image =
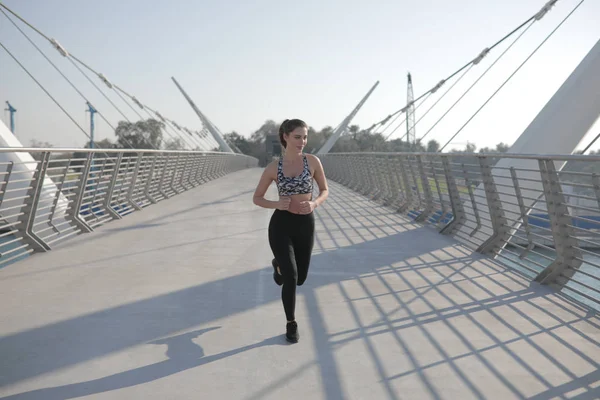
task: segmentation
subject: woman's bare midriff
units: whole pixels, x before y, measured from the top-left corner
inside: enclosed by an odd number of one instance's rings
[[[296,195],[288,196],[291,200],[288,211],[291,213],[295,214],[299,214],[300,212],[300,203],[306,201],[310,201],[312,200],[312,196],[309,192],[308,194],[300,194]]]

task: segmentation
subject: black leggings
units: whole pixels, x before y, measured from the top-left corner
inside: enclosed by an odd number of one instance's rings
[[[282,295],[282,300],[287,320],[290,321],[295,320],[296,286],[300,286],[305,282],[308,272],[314,240],[314,214],[293,214],[287,211],[275,210],[271,218],[268,231],[269,243],[280,270],[283,278]]]

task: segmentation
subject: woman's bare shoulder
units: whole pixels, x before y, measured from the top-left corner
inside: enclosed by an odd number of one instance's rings
[[[307,159],[309,163],[309,165],[316,169],[317,168],[321,166],[321,162],[318,156],[311,154],[306,154]]]
[[[267,164],[267,165],[264,170],[265,173],[271,176],[275,176],[277,171],[277,166],[278,160],[276,159]]]

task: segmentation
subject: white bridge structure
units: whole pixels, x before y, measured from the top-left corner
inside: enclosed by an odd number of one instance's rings
[[[379,84],[378,80],[317,152],[331,184],[329,200],[316,211],[316,242],[308,282],[298,289],[297,310],[301,339],[296,346],[285,346],[282,334],[285,327],[279,287],[273,283],[267,235],[270,211],[253,207],[250,197],[262,171],[256,158],[234,151],[217,128],[173,78],[205,128],[194,131],[164,117],[73,56],[54,39],[46,38],[71,63],[84,65],[97,81],[126,98],[142,112],[162,120],[164,132],[180,140],[184,148],[175,151],[158,148],[81,149],[27,148],[0,122],[0,399],[140,398],[149,399],[225,398],[398,399],[544,399],[563,398],[592,399],[600,397],[600,174],[600,155],[574,154],[600,115],[600,40],[594,46],[506,153],[339,153],[330,151]],[[375,126],[383,126],[447,84],[448,78]],[[538,22],[557,1],[550,1],[521,27]],[[0,9],[9,20],[23,19],[0,2]],[[492,51],[493,45],[465,66],[473,67]],[[274,187],[267,196],[277,197]]]

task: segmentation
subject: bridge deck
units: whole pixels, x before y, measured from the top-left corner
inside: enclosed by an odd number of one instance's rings
[[[282,335],[286,326],[278,287],[272,282],[267,232],[270,211],[253,206],[251,196],[261,170],[241,171],[209,183],[76,238],[47,253],[39,254],[0,270],[0,395],[4,399],[67,399],[81,397],[99,399],[431,399],[600,398],[600,319],[589,310],[530,282],[493,261],[474,254],[447,237],[438,234],[332,183],[331,199],[317,213],[317,238],[308,281],[298,292],[297,313],[301,342],[288,346]]]

